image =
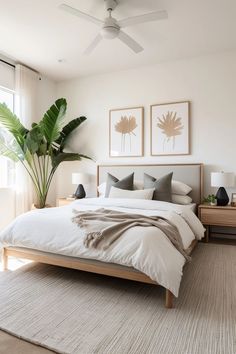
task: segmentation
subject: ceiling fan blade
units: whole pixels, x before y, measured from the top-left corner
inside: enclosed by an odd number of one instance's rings
[[[137,42],[124,32],[122,31],[120,31],[118,37],[123,43],[124,43],[131,49],[136,53],[143,51],[143,49]]]
[[[60,4],[59,7],[60,9],[65,11],[71,14],[88,21],[93,23],[99,26],[101,26],[103,23],[104,22],[99,19],[94,17],[83,12],[68,5],[64,4]]]
[[[84,53],[85,55],[89,55],[96,47],[102,39],[102,37],[100,33],[99,33],[91,43],[85,51]]]
[[[159,20],[168,18],[168,13],[164,10],[159,10],[161,11],[156,11],[151,13],[133,17],[128,18],[118,21],[118,25],[122,28],[133,25],[140,24],[145,22],[149,22]]]

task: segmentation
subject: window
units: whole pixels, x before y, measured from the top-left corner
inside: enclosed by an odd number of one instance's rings
[[[0,156],[0,188],[2,188],[9,187],[14,185],[15,165],[10,159],[3,157]],[[10,90],[0,87],[0,102],[2,103],[6,103],[10,110],[14,111],[14,92]],[[3,129],[3,133],[4,135],[4,131]]]

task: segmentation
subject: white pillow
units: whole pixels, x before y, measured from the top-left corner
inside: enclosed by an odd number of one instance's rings
[[[105,182],[101,184],[96,188],[98,189],[98,193],[99,197],[105,197],[106,186],[106,182]],[[143,190],[143,181],[137,180],[138,181],[134,181],[134,190]]]
[[[185,195],[189,194],[192,190],[192,188],[184,183],[179,181],[173,180],[172,181],[172,193],[181,195]],[[134,181],[134,190],[139,190],[144,189],[144,185],[143,181],[137,180],[138,181]]]
[[[192,188],[184,183],[179,181],[173,180],[172,181],[172,194],[182,195],[184,196],[188,194],[192,191]]]
[[[178,204],[187,205],[191,203],[192,203],[192,198],[186,195],[172,194],[172,203]]]
[[[152,200],[154,191],[155,190],[154,188],[150,189],[140,190],[132,190],[134,191],[127,190],[123,190],[112,186],[109,194],[109,198],[114,198],[137,199],[141,199]]]
[[[105,182],[101,184],[96,188],[98,189],[98,193],[99,197],[105,197],[106,186],[106,182]]]

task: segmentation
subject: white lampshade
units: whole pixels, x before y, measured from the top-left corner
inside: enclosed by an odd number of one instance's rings
[[[234,185],[234,173],[226,172],[212,172],[211,175],[211,186],[214,187],[233,187]]]
[[[89,178],[88,174],[84,173],[72,173],[72,184],[78,185],[79,184],[87,184],[89,180]]]

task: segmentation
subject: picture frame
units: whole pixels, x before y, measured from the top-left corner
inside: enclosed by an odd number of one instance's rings
[[[232,193],[231,198],[231,206],[236,207],[236,193]]]
[[[111,109],[109,112],[109,157],[139,157],[143,156],[144,152],[143,134],[144,128],[144,107],[130,107],[132,108],[127,108]]]
[[[157,156],[190,155],[190,101],[181,101],[179,102],[174,102],[157,104],[151,105],[150,110],[150,144],[151,156]]]

